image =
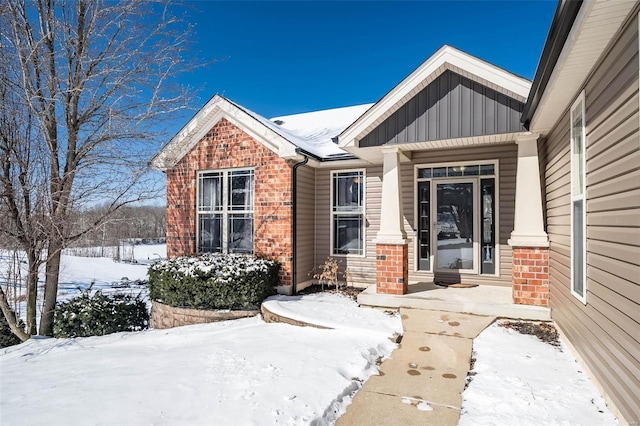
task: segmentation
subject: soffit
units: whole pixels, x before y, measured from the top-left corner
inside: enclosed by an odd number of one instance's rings
[[[605,51],[636,4],[636,0],[595,0],[584,2],[576,18],[539,104],[529,126],[530,130],[544,135],[550,131],[565,111],[578,95],[586,80],[596,64]]]
[[[359,158],[371,164],[382,164],[383,160],[382,147],[397,147],[400,152],[404,154],[403,163],[411,160],[411,152],[416,151],[424,151],[450,149],[458,149],[463,148],[496,145],[511,144],[515,143],[515,140],[523,136],[532,135],[530,131],[521,132],[497,134],[469,137],[440,140],[421,142],[396,144],[365,148],[353,147],[345,147],[346,150],[357,154]]]

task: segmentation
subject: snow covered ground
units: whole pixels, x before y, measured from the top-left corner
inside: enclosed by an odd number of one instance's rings
[[[53,424],[162,425],[202,425],[206,424],[267,425],[331,424],[344,410],[352,395],[370,375],[377,373],[376,360],[389,355],[396,346],[387,337],[401,330],[400,318],[382,312],[357,307],[354,302],[341,295],[309,296],[309,307],[323,305],[322,316],[341,324],[348,303],[350,312],[345,318],[367,326],[356,330],[348,327],[331,330],[267,323],[255,318],[162,330],[114,334],[102,337],[67,339],[36,339],[0,351],[0,424],[49,425]],[[297,302],[306,306],[306,296]]]
[[[526,335],[494,324],[485,330],[474,340],[473,345],[476,361],[473,370],[476,374],[463,394],[462,412],[459,425],[599,425],[601,426],[619,424],[593,383],[576,362],[567,346],[563,344],[558,348],[542,342],[536,336]]]
[[[390,355],[395,346],[387,337],[401,330],[400,318],[376,310],[360,308],[349,298],[328,294],[289,297],[277,296],[266,303],[272,312],[335,328],[330,330],[265,323],[258,317],[221,323],[75,339],[33,339],[20,345],[0,350],[0,424],[15,425],[101,424],[105,425],[296,424],[331,424],[345,409],[361,382],[377,372],[375,359]],[[617,424],[597,390],[564,346],[560,350],[529,336],[493,325],[486,330],[473,342],[476,355],[475,376],[463,395],[461,425],[482,425]],[[125,277],[132,281],[146,278],[147,262],[165,255],[162,246],[136,246],[137,264],[116,263],[108,259],[63,256],[60,299],[69,298],[90,284],[105,291],[140,291],[113,285]]]
[[[94,291],[100,290],[106,294],[117,292],[136,295],[141,292],[145,298],[148,293],[147,286],[135,284],[137,280],[147,280],[147,269],[150,264],[166,257],[166,244],[145,245],[129,246],[129,250],[132,250],[135,263],[127,262],[116,262],[110,258],[98,257],[82,257],[63,254],[61,258],[61,265],[59,282],[58,301],[64,301],[74,297],[91,286]],[[11,288],[8,292],[6,287],[8,264],[12,259],[8,252],[0,250],[0,282],[8,296],[11,306],[15,297]],[[26,292],[25,288],[17,288],[18,300],[16,310],[20,317],[26,319],[26,303],[24,299]],[[39,290],[39,298],[37,308],[37,317],[38,323],[42,304],[43,290]],[[44,284],[44,269],[42,268],[39,279],[40,283]],[[26,276],[26,263],[21,263],[22,271],[22,276]]]

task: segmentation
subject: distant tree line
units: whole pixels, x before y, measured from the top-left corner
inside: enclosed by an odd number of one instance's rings
[[[134,239],[143,242],[156,242],[163,239],[166,235],[166,208],[162,206],[125,206],[110,215],[108,220],[104,221],[97,227],[84,235],[73,243],[72,247],[108,247],[117,246],[121,241]],[[103,216],[107,206],[77,213],[73,221],[74,226],[78,226],[79,229],[85,229],[87,223],[91,223]]]

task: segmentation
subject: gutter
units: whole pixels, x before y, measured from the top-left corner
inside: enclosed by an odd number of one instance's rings
[[[299,148],[296,148],[296,152],[304,156],[304,160],[293,165],[292,180],[292,233],[292,295],[296,294],[297,276],[297,258],[296,254],[297,244],[297,169],[302,166],[308,163],[311,154],[305,152]]]
[[[296,254],[297,244],[297,170],[300,166],[306,165],[309,161],[311,159],[321,162],[339,161],[343,160],[355,159],[359,158],[351,154],[341,155],[334,157],[321,157],[305,150],[299,147],[295,147],[295,153],[302,155],[305,159],[293,165],[292,182],[292,222],[293,220],[292,229],[292,295],[296,293],[297,277],[297,272],[296,268],[297,264],[297,258]]]
[[[347,160],[358,159],[355,155],[347,153],[343,154],[332,154],[335,156],[329,157],[321,157],[317,155],[303,149],[299,147],[295,147],[295,152],[304,156],[312,159],[319,162],[326,162]]]
[[[570,33],[578,13],[582,5],[583,0],[559,0],[547,37],[529,95],[521,116],[521,122],[527,130],[530,130],[530,124],[550,79],[559,58]]]

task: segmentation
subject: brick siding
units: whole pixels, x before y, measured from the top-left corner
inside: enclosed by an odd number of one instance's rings
[[[256,255],[265,255],[281,262],[280,285],[292,285],[292,192],[291,188],[292,164],[275,153],[223,118],[203,138],[176,166],[166,171],[167,181],[167,256],[172,257],[194,253],[196,249],[196,180],[198,171],[247,167],[253,167],[255,171],[254,225],[254,251]]]
[[[549,306],[549,253],[547,248],[539,248],[513,247],[512,274],[512,280],[513,302],[519,304],[545,306]]]
[[[408,290],[408,245],[376,244],[376,293],[393,294],[399,295],[406,294]]]

